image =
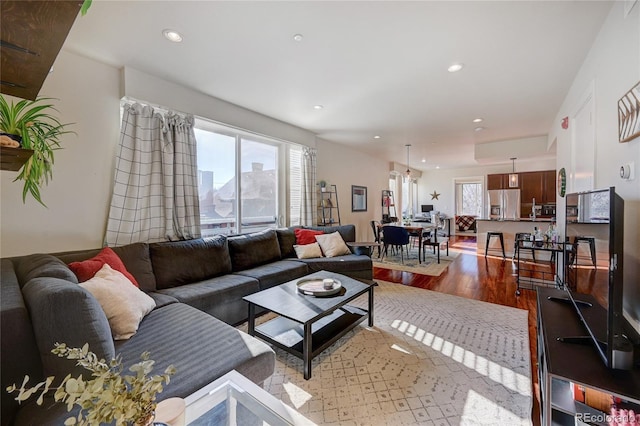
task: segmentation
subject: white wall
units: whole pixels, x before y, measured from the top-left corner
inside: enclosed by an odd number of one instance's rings
[[[363,154],[345,146],[320,139],[317,140],[317,180],[324,180],[331,184],[337,185],[341,222],[343,224],[354,224],[356,228],[356,240],[361,241],[373,241],[373,232],[370,225],[371,220],[380,220],[382,216],[381,199],[381,190],[388,189],[389,175],[389,162]],[[351,185],[367,186],[367,212],[351,212]]]
[[[486,188],[486,174],[510,173],[514,166],[511,164],[454,169],[441,169],[425,171],[419,181],[419,204],[430,204],[434,205],[434,209],[451,216],[455,215],[455,179],[459,178],[476,177],[481,177]],[[555,160],[542,160],[534,161],[516,160],[515,165],[516,172],[520,172],[544,170],[555,170]],[[433,199],[431,195],[435,191],[440,195],[437,200]],[[452,234],[454,227],[452,223]]]
[[[616,2],[611,11],[573,83],[571,88],[558,112],[549,136],[550,141],[557,141],[557,168],[565,168],[569,174],[573,172],[571,168],[571,117],[575,114],[586,91],[593,87],[595,102],[595,166],[593,172],[595,177],[594,190],[615,185],[618,194],[625,200],[624,247],[624,266],[625,314],[640,331],[640,231],[640,179],[637,173],[634,181],[624,181],[619,176],[619,167],[634,160],[637,171],[640,166],[640,137],[626,143],[619,143],[617,129],[617,102],[628,90],[640,80],[640,4],[636,4],[628,17],[624,19],[624,2]],[[566,116],[570,117],[568,130],[562,130],[560,122]],[[565,211],[565,198],[558,198],[558,211]],[[559,229],[564,229],[564,219],[559,215]],[[573,189],[568,178],[567,193]]]
[[[22,182],[12,182],[18,172],[2,171],[0,175],[1,185],[0,255],[5,257],[22,254],[101,247],[104,234],[111,190],[114,156],[119,134],[119,99],[120,73],[118,69],[63,51],[54,63],[54,72],[48,76],[39,95],[60,99],[55,102],[61,123],[74,123],[70,128],[78,134],[64,135],[61,139],[62,150],[57,151],[53,171],[53,180],[41,190],[42,198],[49,208],[42,206],[29,197],[24,205],[21,196]]]

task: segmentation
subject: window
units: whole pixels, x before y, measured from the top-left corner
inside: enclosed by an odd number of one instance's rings
[[[483,185],[479,182],[456,182],[456,214],[460,215],[481,216],[483,205]]]
[[[198,171],[202,235],[246,233],[275,227],[299,220],[300,190],[300,161],[301,149],[294,145],[264,138],[242,132],[203,120],[197,119],[195,131],[197,143]],[[297,218],[290,214],[296,209]],[[291,196],[297,193],[297,199]]]
[[[417,210],[418,191],[418,187],[417,180],[413,179],[409,181],[402,179],[402,197],[401,201],[402,207],[402,214],[403,218],[411,218],[415,217]]]

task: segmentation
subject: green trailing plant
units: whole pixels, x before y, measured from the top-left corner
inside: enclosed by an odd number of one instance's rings
[[[141,362],[132,365],[129,369],[134,375],[122,375],[123,368],[120,356],[108,363],[90,352],[87,343],[81,348],[69,348],[64,344],[56,343],[52,353],[70,360],[77,360],[77,364],[91,372],[91,379],[84,379],[82,375],[75,378],[68,374],[59,386],[55,387],[54,400],[66,403],[67,411],[71,411],[75,404],[81,408],[79,414],[66,420],[64,425],[85,425],[110,424],[114,421],[116,425],[146,425],[153,418],[156,405],[156,395],[163,391],[163,384],[168,384],[176,369],[169,365],[162,375],[148,376],[153,368],[154,362],[147,351],[141,355]],[[17,401],[21,403],[40,391],[36,404],[43,405],[44,395],[49,391],[54,380],[53,376],[30,388],[26,387],[30,377],[25,376],[23,383],[19,388],[14,384],[6,389],[9,394],[18,391]]]
[[[92,0],[84,0],[82,5],[81,8],[81,15],[84,16],[85,16],[92,3]]]
[[[52,176],[52,167],[54,163],[54,152],[61,148],[59,139],[63,134],[74,133],[65,129],[70,124],[62,124],[52,113],[52,111],[58,112],[51,103],[52,98],[39,98],[33,101],[29,100],[22,100],[16,103],[7,101],[4,96],[0,96],[0,132],[21,136],[22,140],[22,147],[34,151],[33,155],[25,163],[21,168],[18,175],[14,181],[24,180],[22,196],[24,203],[28,194],[41,204],[46,207],[41,198],[40,189],[43,184],[47,185]]]

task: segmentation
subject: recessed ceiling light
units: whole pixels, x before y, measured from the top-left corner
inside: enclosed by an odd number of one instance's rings
[[[448,67],[448,71],[451,73],[457,72],[461,70],[464,66],[464,64],[460,63],[455,63]]]
[[[477,127],[473,130],[477,132],[484,130],[486,129],[483,127]]]
[[[174,30],[168,29],[164,29],[163,32],[164,37],[170,41],[173,42],[177,43],[182,42],[183,38],[181,34]]]
[[[436,165],[436,169],[440,169],[440,168],[439,164],[437,167]]]
[[[477,118],[473,120],[473,123],[479,123],[483,121],[483,118]]]
[[[303,35],[301,34],[296,34],[293,36],[293,40],[297,42],[298,42],[302,41],[303,37]]]
[[[378,135],[376,135],[372,137],[375,139],[379,139],[382,137]]]
[[[426,159],[423,158],[421,161],[422,163],[426,163]]]
[[[317,104],[319,105],[314,105],[313,108],[317,110],[320,110],[324,108],[324,106],[322,105]]]

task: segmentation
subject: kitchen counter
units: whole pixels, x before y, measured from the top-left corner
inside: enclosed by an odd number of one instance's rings
[[[476,221],[498,222],[524,222],[529,223],[534,222],[544,222],[548,223],[552,221],[552,218],[537,218],[534,220],[529,218],[513,219],[504,219],[502,220],[494,219],[476,218]]]
[[[484,256],[487,237],[487,232],[502,232],[504,239],[504,248],[507,257],[513,257],[515,238],[515,233],[532,233],[536,225],[543,233],[546,232],[551,222],[551,218],[538,218],[534,221],[530,219],[524,219],[517,220],[512,219],[502,220],[477,219],[477,254]],[[500,244],[498,238],[492,238],[490,242],[489,255],[497,255],[501,257]],[[551,253],[536,253],[536,258],[542,257],[542,260],[547,260]],[[527,258],[528,253],[521,252],[521,257]]]

